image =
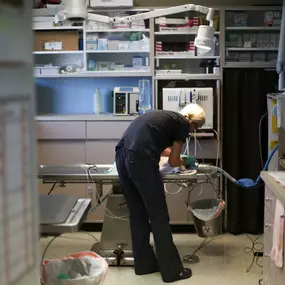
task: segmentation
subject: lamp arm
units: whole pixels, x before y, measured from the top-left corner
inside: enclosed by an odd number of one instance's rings
[[[184,5],[179,6],[162,9],[160,9],[148,12],[124,17],[113,18],[113,22],[132,22],[154,18],[180,13],[188,11],[196,11],[205,14],[207,14],[206,19],[210,22],[210,26],[213,26],[214,14],[214,9],[203,6],[192,4],[188,4]]]
[[[206,19],[209,23],[210,26],[213,27],[214,13],[214,9],[203,6],[192,4],[186,4],[188,5],[183,5],[179,6],[156,10],[148,12],[138,14],[124,17],[114,17],[112,18],[107,16],[103,16],[96,14],[88,13],[88,20],[92,20],[102,22],[108,23],[127,22],[133,22],[153,18],[170,15],[184,12],[189,11],[196,11],[205,14],[207,14]]]

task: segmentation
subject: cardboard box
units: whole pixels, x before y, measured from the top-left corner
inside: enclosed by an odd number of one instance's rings
[[[34,44],[34,51],[45,51],[54,50],[52,49],[45,49],[51,47],[55,46],[57,47],[56,51],[60,47],[62,51],[75,51],[79,50],[79,38],[78,31],[35,31]]]

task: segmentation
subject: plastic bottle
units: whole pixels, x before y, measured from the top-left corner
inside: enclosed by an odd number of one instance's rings
[[[96,90],[93,97],[93,110],[95,114],[100,114],[102,111],[102,95],[99,88],[96,88]]]
[[[150,85],[150,81],[145,79],[139,81],[139,88],[140,92],[139,97],[139,113],[140,115],[144,114],[150,110],[151,110],[151,102]]]

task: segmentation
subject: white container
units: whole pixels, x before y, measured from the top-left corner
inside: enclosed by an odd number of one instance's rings
[[[98,33],[91,33],[86,35],[86,40],[89,41],[97,41],[98,39]]]
[[[119,40],[108,40],[108,50],[118,50],[119,48]]]
[[[87,42],[86,45],[86,49],[89,50],[98,50],[98,46],[97,42]]]
[[[116,71],[120,70],[124,70],[124,65],[115,65],[115,69]]]
[[[130,50],[141,50],[141,42],[139,41],[132,41],[130,44]]]
[[[120,50],[129,50],[130,48],[130,42],[128,41],[119,41],[118,48]]]
[[[99,88],[96,88],[96,90],[93,96],[93,110],[95,114],[100,114],[102,111],[102,95]]]
[[[56,66],[47,66],[45,67],[41,67],[41,74],[44,75],[54,75],[59,74],[60,68],[62,67]]]
[[[138,67],[143,65],[143,58],[140,56],[134,56],[132,59],[132,64],[134,67]]]

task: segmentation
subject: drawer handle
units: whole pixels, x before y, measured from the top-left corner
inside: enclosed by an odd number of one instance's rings
[[[265,252],[264,257],[265,257],[269,258],[270,256],[270,254],[266,253]]]
[[[272,201],[270,200],[274,200],[272,198],[266,197],[265,201],[266,199],[266,202]]]
[[[285,214],[281,214],[281,218],[285,218]]]
[[[265,227],[272,227],[272,224],[266,223],[265,222]]]

